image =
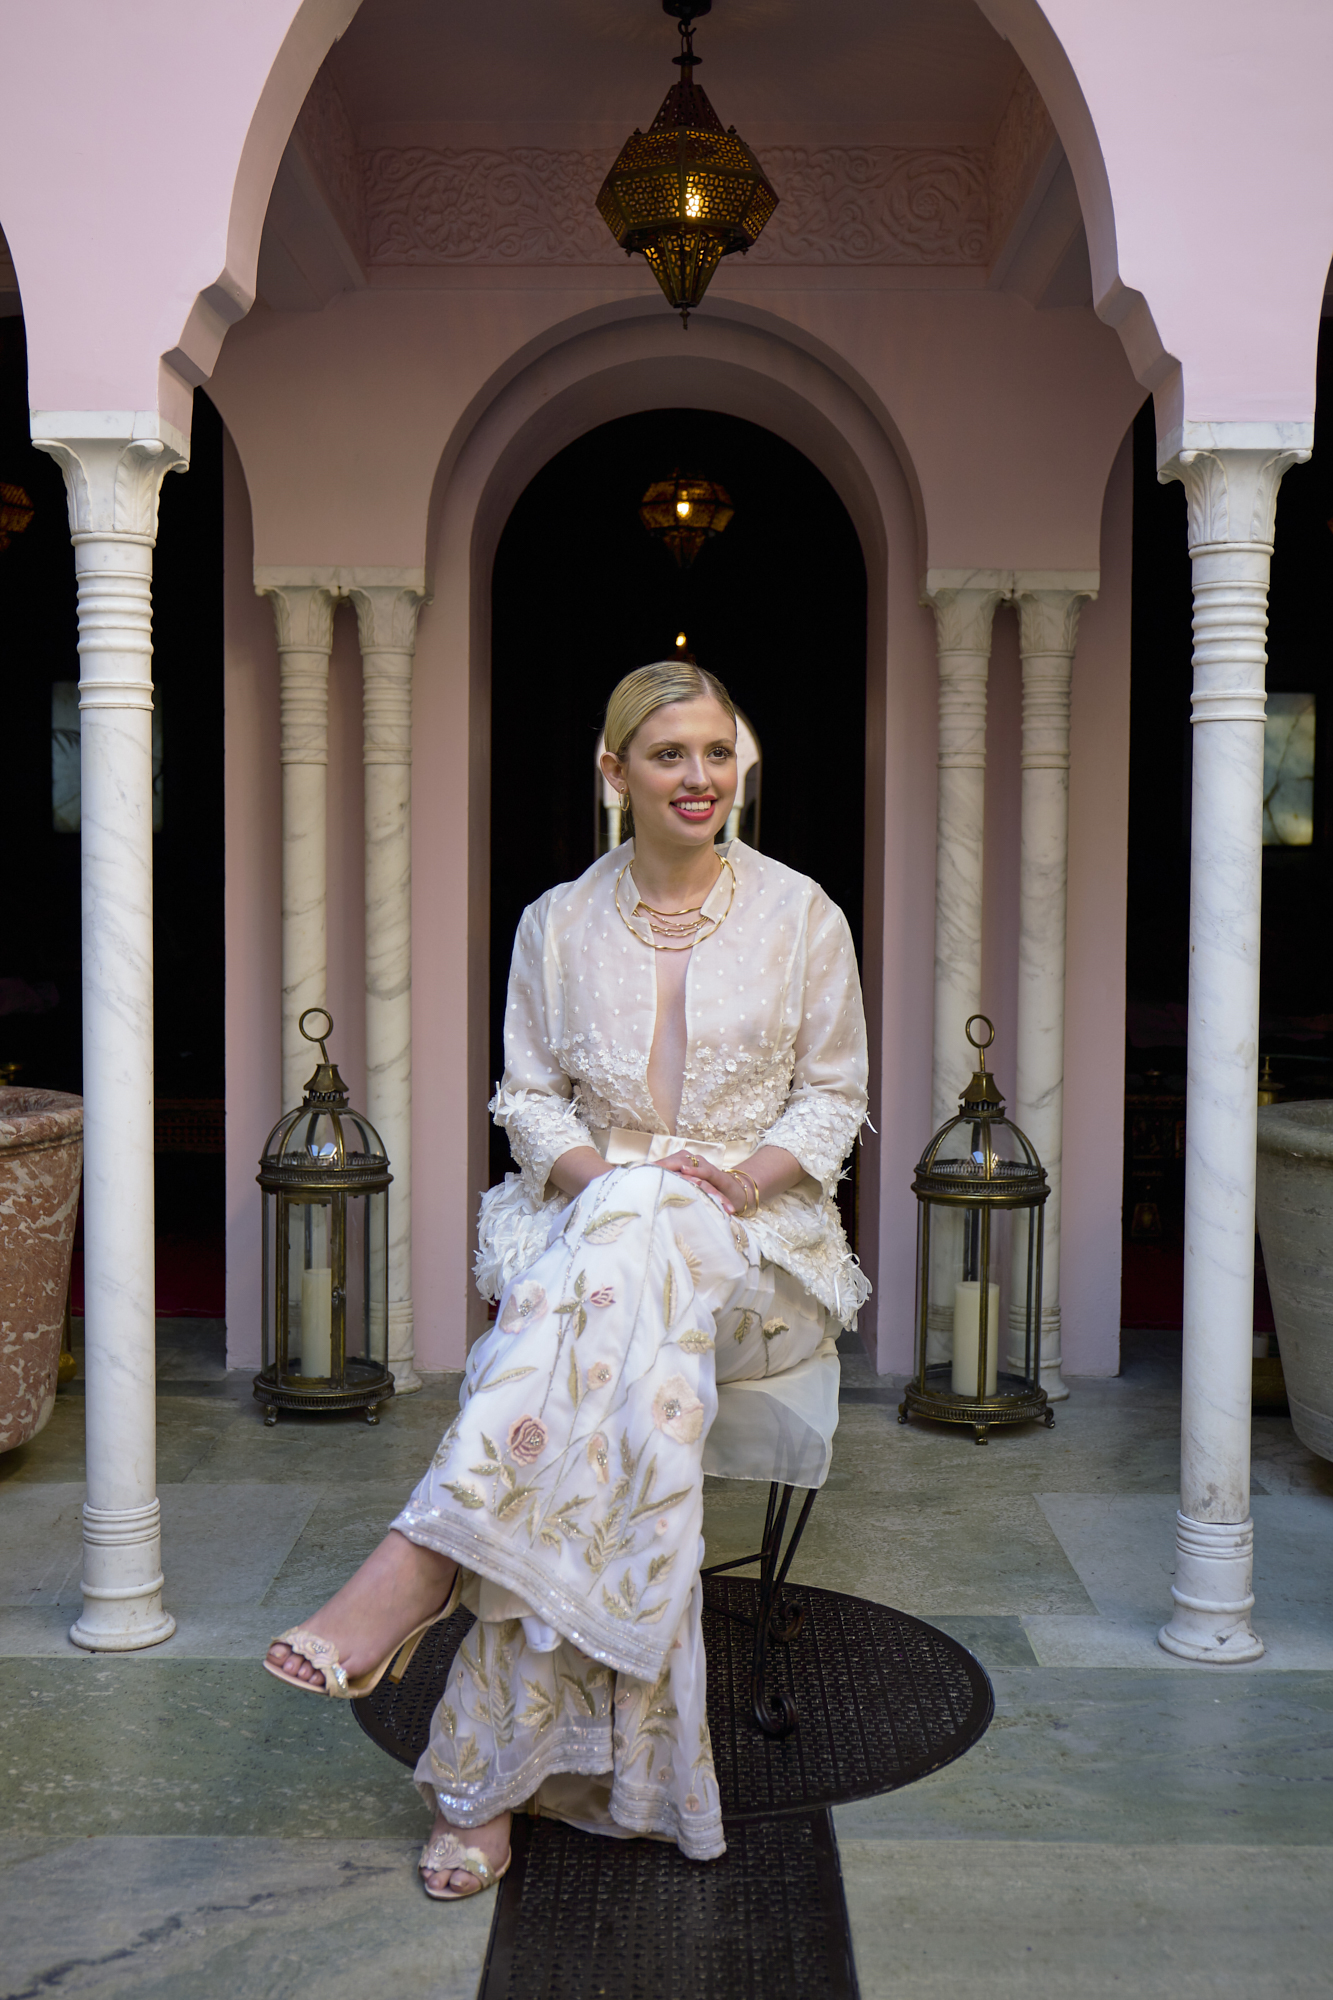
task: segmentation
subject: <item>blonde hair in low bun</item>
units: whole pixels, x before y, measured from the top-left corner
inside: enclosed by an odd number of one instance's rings
[[[668,658],[629,672],[614,688],[607,704],[604,735],[606,749],[622,763],[635,734],[652,713],[666,704],[711,697],[718,701],[735,726],[736,712],[728,691],[717,677],[692,662]]]

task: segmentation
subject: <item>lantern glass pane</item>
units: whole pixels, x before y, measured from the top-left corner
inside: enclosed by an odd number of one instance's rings
[[[287,1265],[288,1373],[299,1371],[303,1378],[329,1379],[334,1373],[334,1337],[333,1320],[334,1258],[333,1197],[292,1199],[286,1205]]]

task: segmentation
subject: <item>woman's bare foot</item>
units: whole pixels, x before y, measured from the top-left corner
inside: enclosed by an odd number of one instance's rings
[[[506,1812],[481,1827],[456,1827],[438,1812],[431,1833],[431,1838],[453,1834],[463,1846],[478,1848],[494,1874],[504,1866],[510,1851],[511,1814]],[[459,1867],[452,1870],[426,1873],[423,1878],[427,1885],[438,1892],[447,1889],[466,1895],[477,1892],[481,1886],[478,1876],[465,1868]]]
[[[308,1630],[336,1646],[339,1661],[351,1678],[366,1672],[383,1660],[413,1629],[442,1608],[450,1592],[457,1566],[451,1559],[413,1543],[394,1529],[341,1589],[307,1622]],[[267,1660],[291,1676],[323,1686],[324,1675],[282,1641],[270,1646]]]

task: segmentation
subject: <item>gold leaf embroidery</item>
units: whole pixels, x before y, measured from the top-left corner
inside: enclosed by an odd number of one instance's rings
[[[596,1245],[603,1245],[615,1242],[633,1220],[640,1219],[637,1211],[613,1211],[598,1217],[582,1232],[583,1240]]]
[[[461,1482],[446,1482],[447,1489],[461,1506],[469,1510],[482,1509],[486,1504],[483,1497],[473,1488]]]
[[[537,1735],[541,1735],[555,1719],[556,1709],[554,1698],[548,1688],[524,1676],[524,1684],[531,1698],[519,1719],[522,1726],[534,1730]]]
[[[681,1349],[689,1353],[698,1354],[710,1351],[714,1346],[714,1336],[701,1329],[692,1329],[680,1335],[677,1342]]]
[[[477,1385],[473,1391],[474,1395],[489,1392],[507,1383],[519,1379],[537,1371],[536,1366],[525,1366],[503,1371],[493,1379]]]
[[[685,1264],[693,1283],[697,1286],[702,1272],[702,1261],[697,1252],[677,1233],[674,1239],[678,1250]]]
[[[673,1320],[675,1308],[675,1280],[673,1271],[668,1264],[663,1285],[663,1316],[664,1326],[669,1329]]]

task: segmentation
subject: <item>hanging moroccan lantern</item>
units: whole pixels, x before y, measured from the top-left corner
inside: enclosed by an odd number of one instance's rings
[[[682,70],[681,80],[670,89],[647,135],[636,129],[609,172],[597,198],[598,210],[626,254],[643,253],[666,297],[688,327],[689,312],[699,304],[722,257],[752,247],[779,201],[753,152],[732,127],[724,129],[705,93],[694,81],[693,21],[711,10],[712,0],[661,0],[664,11],[678,18],[683,52],[673,60]]]
[[[680,568],[689,568],[705,542],[722,533],[733,518],[735,508],[725,488],[715,481],[675,473],[668,479],[654,481],[645,493],[638,509],[644,528],[669,549]]]

